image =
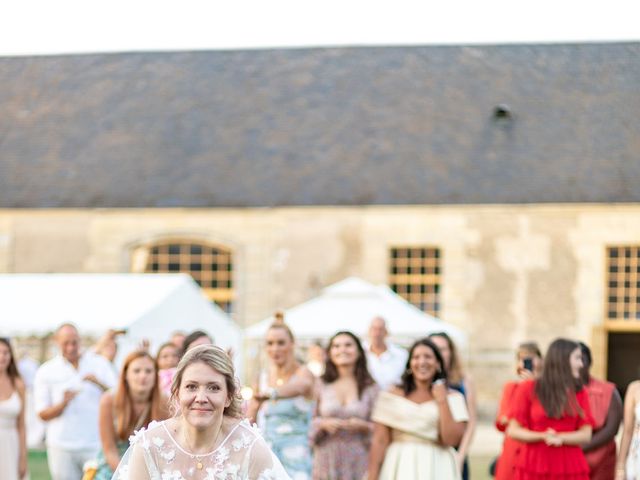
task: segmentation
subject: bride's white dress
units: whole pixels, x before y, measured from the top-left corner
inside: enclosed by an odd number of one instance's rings
[[[173,419],[160,422],[152,422],[147,429],[142,429],[130,438],[131,444],[111,480],[291,480],[280,462],[271,451],[257,429],[245,420],[240,421],[234,426],[220,445],[213,451],[203,455],[194,455],[182,448],[173,437],[167,425]]]

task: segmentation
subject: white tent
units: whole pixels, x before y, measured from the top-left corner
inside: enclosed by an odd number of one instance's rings
[[[298,340],[307,341],[322,339],[326,340],[339,330],[349,330],[365,339],[371,320],[378,315],[386,320],[391,341],[406,345],[433,332],[445,332],[451,336],[457,344],[464,348],[466,344],[466,335],[459,329],[423,312],[402,298],[385,285],[374,285],[354,277],[350,277],[323,289],[321,295],[285,311],[285,320]],[[247,339],[258,339],[263,337],[273,321],[272,316],[244,330]]]
[[[3,335],[13,336],[46,335],[62,323],[69,322],[75,324],[82,335],[100,336],[110,328],[126,329],[127,333],[119,339],[119,354],[116,362],[146,338],[150,341],[152,353],[177,330],[188,332],[198,329],[209,333],[218,345],[238,352],[241,347],[241,331],[225,312],[207,300],[191,277],[185,274],[1,274],[0,279],[0,330]]]

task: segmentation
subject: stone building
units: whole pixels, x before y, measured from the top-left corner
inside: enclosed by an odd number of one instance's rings
[[[142,53],[0,58],[0,272],[106,272],[189,271],[207,294],[245,326],[311,297],[326,285],[351,275],[389,285],[416,305],[464,329],[469,335],[468,364],[479,384],[482,411],[492,412],[500,386],[510,375],[514,348],[521,340],[537,340],[544,346],[557,335],[579,338],[593,345],[597,373],[624,384],[640,375],[640,356],[634,347],[640,339],[640,101],[640,43],[595,44],[305,49],[210,52]]]

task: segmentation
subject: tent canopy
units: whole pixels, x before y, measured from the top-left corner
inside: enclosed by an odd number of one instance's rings
[[[110,328],[126,329],[128,333],[118,340],[120,353],[124,354],[139,344],[142,339],[149,339],[152,353],[177,330],[188,332],[198,329],[209,333],[218,345],[238,351],[241,344],[241,331],[225,312],[207,300],[191,277],[185,274],[1,274],[0,279],[0,326],[3,334],[11,336],[47,335],[55,330],[61,323],[70,322],[75,324],[82,335],[100,336]]]
[[[286,311],[284,319],[298,340],[308,341],[320,339],[325,340],[340,330],[349,330],[358,336],[365,337],[370,323],[375,316],[385,318],[390,337],[393,341],[406,345],[433,332],[447,332],[461,348],[466,346],[466,335],[459,329],[423,312],[395,293],[387,285],[374,285],[355,277],[350,277],[323,289],[321,295]],[[263,338],[273,320],[272,316],[244,330],[247,339]]]

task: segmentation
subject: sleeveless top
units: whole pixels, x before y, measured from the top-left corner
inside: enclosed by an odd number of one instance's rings
[[[303,480],[310,478],[312,465],[311,460],[311,450],[308,440],[308,436],[315,402],[299,396],[291,398],[272,400],[268,400],[263,403],[258,414],[258,424],[268,445],[282,463],[288,474],[294,478]],[[267,387],[265,375],[260,378],[262,389]]]
[[[0,429],[16,429],[16,420],[20,412],[21,406],[21,402],[19,394],[15,390],[10,397],[4,400],[0,401]]]
[[[10,397],[5,400],[0,401],[0,478],[3,480],[18,480],[19,440],[16,421],[22,406],[20,395],[15,390]]]

